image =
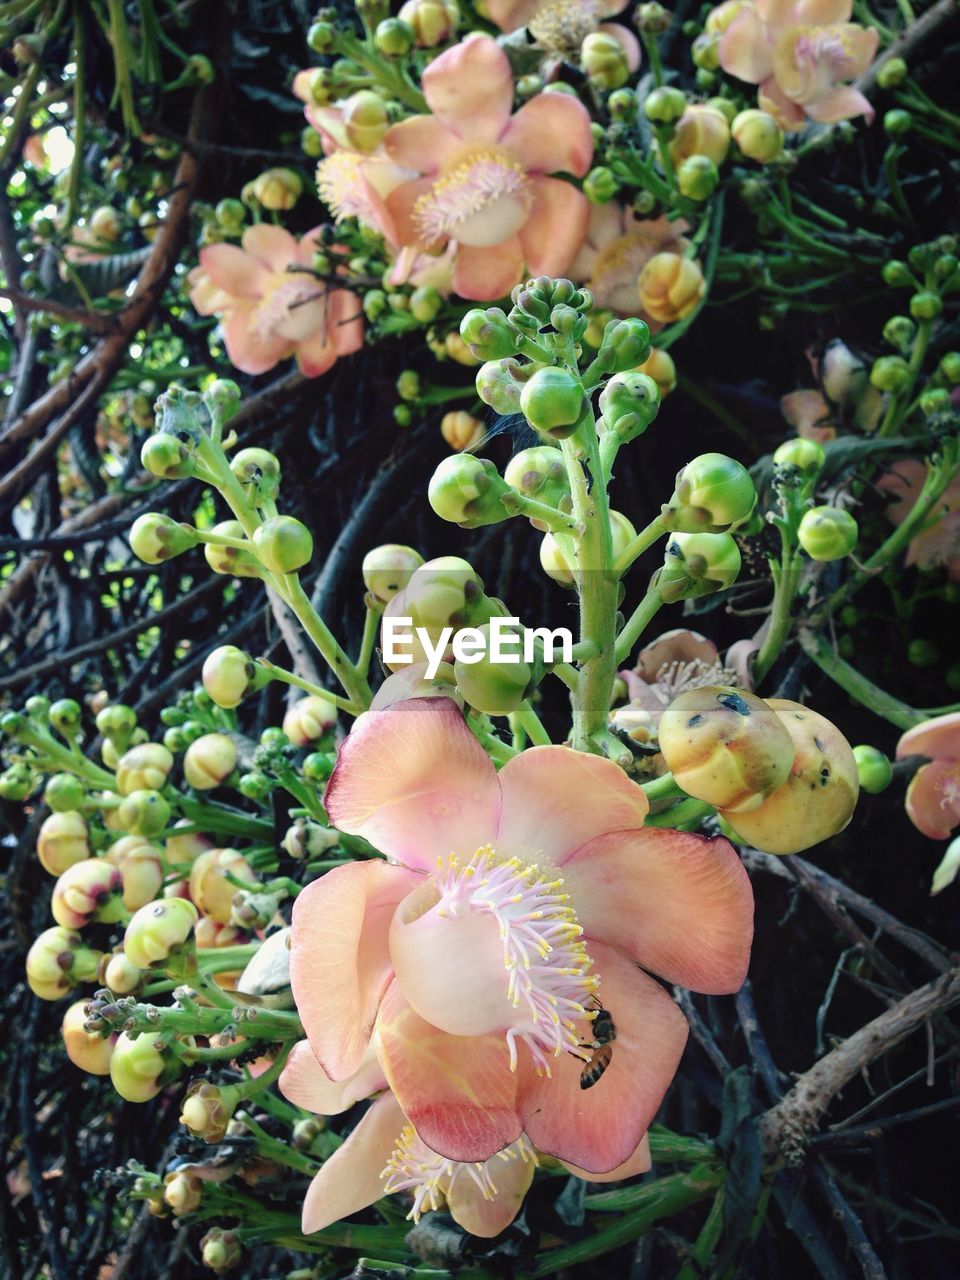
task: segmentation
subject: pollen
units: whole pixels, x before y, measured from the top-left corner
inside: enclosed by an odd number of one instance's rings
[[[458,915],[469,909],[490,912],[499,928],[508,999],[520,1016],[505,1032],[512,1071],[518,1067],[518,1043],[526,1043],[538,1071],[550,1075],[550,1058],[577,1049],[581,1040],[577,1023],[590,1016],[588,1010],[600,982],[591,972],[593,964],[582,938],[583,931],[556,871],[516,857],[502,857],[490,846],[483,846],[466,862],[452,854],[434,875],[439,895],[438,912]]]
[[[407,1191],[413,1193],[413,1204],[407,1218],[416,1222],[424,1212],[443,1208],[454,1184],[465,1176],[474,1182],[485,1200],[494,1200],[498,1191],[493,1177],[499,1166],[518,1159],[537,1163],[536,1155],[528,1139],[523,1136],[484,1162],[466,1163],[447,1159],[433,1151],[420,1139],[412,1125],[406,1125],[401,1133],[394,1150],[380,1176],[384,1181],[384,1191],[389,1194]]]
[[[508,154],[496,148],[482,148],[473,152],[436,180],[430,190],[421,195],[414,205],[412,217],[424,244],[435,244],[449,238],[471,245],[484,246],[501,243],[516,232],[529,214],[531,199],[527,175],[522,166]]]
[[[371,221],[371,200],[362,170],[365,157],[346,150],[337,150],[318,163],[315,178],[319,197],[333,215],[337,223],[350,216]]]
[[[536,42],[544,49],[561,53],[572,53],[578,50],[586,37],[597,30],[601,16],[601,6],[594,0],[545,0],[527,25]]]

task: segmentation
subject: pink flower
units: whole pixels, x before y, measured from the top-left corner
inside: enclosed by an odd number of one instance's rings
[[[688,225],[681,220],[671,222],[664,216],[654,219],[640,219],[629,209],[611,203],[591,207],[586,239],[569,270],[574,281],[587,283],[598,307],[610,308],[621,315],[641,315],[653,332],[663,327],[640,310],[637,283],[641,270],[652,257],[663,251],[682,253],[689,243],[682,236]]]
[[[830,421],[831,410],[824,397],[817,389],[802,389],[784,395],[780,402],[781,412],[788,423],[801,437],[824,443],[836,438],[837,431]]]
[[[656,738],[656,727],[666,707],[683,691],[707,685],[724,685],[737,683],[733,673],[720,662],[717,648],[709,639],[694,631],[686,629],[674,629],[663,634],[640,650],[635,669],[618,672],[626,684],[630,702],[615,709],[610,722],[624,729],[640,741]]]
[[[476,34],[440,55],[424,70],[421,86],[433,115],[411,117],[391,127],[383,142],[392,161],[421,175],[398,186],[384,198],[390,221],[384,232],[392,243],[429,249],[456,243],[452,288],[464,298],[481,301],[503,297],[524,274],[564,275],[586,233],[589,205],[582,193],[569,182],[546,175],[562,170],[581,178],[589,168],[594,150],[589,116],[583,104],[565,94],[539,94],[511,116],[515,80],[506,54],[491,37]]]
[[[636,71],[640,64],[640,44],[633,32],[621,24],[603,22],[604,18],[620,14],[631,0],[487,0],[487,15],[506,34],[526,27],[538,45],[545,50],[566,55],[577,54],[587,36],[599,31],[616,38],[625,50],[630,71]]]
[[[723,27],[718,49],[720,64],[726,72],[759,87],[759,106],[775,115],[785,129],[801,129],[807,118],[825,124],[861,115],[873,119],[873,107],[860,91],[847,83],[863,75],[875,55],[879,39],[877,31],[849,22],[853,0],[748,0],[735,10],[733,20]]]
[[[922,723],[904,733],[898,742],[896,753],[898,759],[917,755],[929,757],[930,762],[920,767],[909,784],[905,804],[908,817],[922,833],[932,839],[946,839],[960,824],[960,713],[952,713]]]
[[[369,1086],[383,1090],[339,1149],[325,1162],[312,1181],[303,1205],[302,1230],[309,1235],[374,1203],[386,1193],[406,1193],[413,1197],[409,1218],[417,1221],[423,1212],[446,1207],[464,1230],[481,1237],[493,1237],[507,1228],[517,1214],[537,1168],[537,1154],[525,1134],[483,1162],[460,1162],[437,1154],[423,1142],[383,1080],[362,1068],[358,1077],[346,1085],[330,1082],[305,1041],[295,1044],[280,1080],[281,1091],[296,1105],[320,1115],[337,1114],[347,1109]],[[607,1181],[630,1177],[650,1169],[649,1145],[645,1136],[629,1160],[608,1174],[590,1175],[568,1164],[569,1171],[591,1181]]]
[[[669,995],[637,966],[645,965],[670,981],[713,993],[738,990],[746,971],[752,931],[752,892],[742,865],[728,842],[643,826],[648,807],[644,792],[609,761],[556,746],[533,748],[514,758],[498,774],[451,699],[409,699],[366,717],[343,744],[325,799],[332,822],[342,831],[364,836],[389,859],[354,863],[328,873],[301,892],[294,909],[290,981],[312,1052],[332,1081],[345,1081],[364,1063],[371,1047],[404,1114],[430,1149],[452,1161],[482,1162],[525,1135],[536,1148],[592,1173],[609,1171],[634,1155],[678,1066],[688,1028]],[[618,1030],[610,1065],[589,1091],[579,1083],[598,991]]]
[[[293,354],[303,375],[313,378],[327,371],[339,356],[357,351],[363,344],[362,314],[357,299],[346,290],[333,288],[298,267],[309,267],[315,253],[316,228],[298,242],[288,231],[265,223],[247,228],[242,237],[242,248],[224,242],[207,246],[200,251],[200,265],[190,273],[191,301],[201,315],[220,314],[228,356],[235,367],[251,375],[265,372]]]
[[[922,568],[945,567],[949,578],[960,583],[960,475],[951,482],[931,517],[927,527],[912,539],[908,547],[906,565]],[[893,464],[889,471],[878,480],[878,488],[894,496],[885,513],[893,524],[898,527],[911,512],[922,489],[927,473],[927,466],[917,459],[902,459]]]

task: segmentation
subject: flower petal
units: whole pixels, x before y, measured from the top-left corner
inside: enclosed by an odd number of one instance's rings
[[[530,1155],[525,1159],[516,1155],[512,1158],[492,1161],[490,1171],[496,1190],[492,1197],[487,1198],[480,1186],[470,1175],[469,1170],[464,1170],[447,1192],[449,1211],[456,1222],[470,1234],[483,1238],[491,1238],[498,1235],[510,1225],[519,1212],[536,1170],[536,1162]]]
[[[243,249],[257,258],[272,272],[283,272],[289,264],[298,261],[298,244],[292,234],[281,227],[266,223],[260,223],[248,227],[243,234],[242,241]]]
[[[416,869],[433,871],[437,860],[455,851],[469,855],[495,837],[499,819],[500,791],[494,766],[465,724],[462,714],[449,698],[408,700],[366,717],[341,745],[338,762],[326,790],[325,801],[332,823],[345,832],[362,835],[389,858]]]
[[[782,396],[780,403],[781,412],[786,420],[799,434],[804,435],[813,425],[826,423],[830,415],[830,409],[822,394],[816,389],[800,389]]]
[[[896,759],[902,759],[910,756],[921,755],[932,759],[941,758],[955,761],[960,759],[960,713],[950,713],[924,722],[906,731],[899,739],[896,750]]]
[[[530,100],[514,115],[500,140],[500,144],[512,154],[529,173],[546,174],[563,171],[582,178],[589,170],[594,149],[589,113],[579,100],[565,94],[541,93]]]
[[[701,992],[717,994],[738,991],[747,972],[753,929],[753,896],[748,876],[731,844],[723,837],[711,838],[664,829],[647,828],[604,836],[582,847],[563,868],[566,889],[586,936],[618,948],[635,961],[669,981]]]
[[[420,226],[413,217],[414,209],[420,197],[432,190],[434,180],[428,176],[402,183],[387,194],[382,202],[385,215],[384,234],[392,243],[400,245],[422,245]]]
[[[392,1153],[405,1124],[405,1118],[393,1095],[388,1093],[375,1100],[343,1144],[326,1160],[308,1188],[302,1211],[302,1229],[305,1235],[318,1231],[376,1202],[384,1195],[381,1173]]]
[[[589,203],[581,191],[569,183],[556,178],[538,177],[532,180],[533,203],[529,217],[519,233],[527,269],[535,275],[561,276],[568,270],[585,238],[589,221]]]
[[[524,257],[520,236],[512,236],[497,246],[485,247],[458,246],[454,263],[453,280],[453,290],[463,298],[475,301],[493,301],[506,296],[523,277]]]
[[[206,246],[200,250],[199,260],[201,268],[210,282],[218,288],[237,297],[256,299],[262,295],[268,274],[258,258],[234,245],[219,243]]]
[[[280,361],[292,353],[293,346],[289,339],[273,333],[259,334],[253,325],[255,305],[246,303],[233,308],[224,315],[221,322],[225,344],[230,361],[239,370],[252,376],[270,370]]]
[[[488,0],[486,11],[491,21],[503,32],[508,33],[528,25],[540,6],[542,0]]]
[[[278,1082],[281,1093],[293,1104],[321,1116],[333,1116],[346,1111],[358,1101],[382,1091],[387,1085],[382,1069],[372,1052],[368,1052],[362,1065],[354,1075],[340,1082],[331,1081],[313,1054],[307,1040],[294,1044]]]
[[[608,1068],[589,1090],[579,1086],[584,1063],[569,1053],[554,1061],[551,1078],[537,1076],[528,1058],[521,1061],[519,1106],[525,1132],[538,1149],[591,1173],[609,1172],[631,1159],[658,1110],[679,1063],[687,1037],[687,1022],[667,992],[615,949],[597,943],[590,946],[602,983],[601,990],[605,1008],[612,1014],[617,1034]]]
[[[851,86],[840,86],[806,104],[805,110],[809,118],[820,123],[831,123],[854,118],[863,115],[869,124],[875,116],[875,109],[862,92]]]
[[[960,775],[956,761],[937,759],[921,767],[914,776],[907,789],[905,804],[909,818],[921,833],[932,839],[946,839],[960,823]]]
[[[519,1138],[522,1128],[516,1110],[517,1076],[509,1071],[507,1047],[503,1035],[452,1036],[430,1025],[410,1008],[396,983],[392,984],[384,997],[376,1025],[375,1044],[381,1064],[400,1105],[424,1143],[446,1158],[468,1162],[483,1161]]]
[[[636,1149],[630,1157],[621,1164],[605,1173],[590,1173],[567,1161],[561,1161],[571,1173],[587,1181],[595,1183],[606,1183],[624,1180],[649,1171],[652,1165],[648,1134],[644,1134]]]
[[[297,898],[293,911],[290,975],[294,1001],[314,1054],[331,1080],[343,1081],[358,1071],[365,1056],[380,1001],[393,975],[388,950],[389,923],[396,906],[417,881],[407,870],[376,861],[353,863],[333,870],[306,887]]]
[[[334,348],[338,356],[349,355],[361,349],[363,345],[364,331],[362,306],[357,296],[348,290],[334,289],[329,292],[329,316],[328,325]]]
[[[514,92],[514,79],[507,56],[493,38],[477,33],[447,50],[427,66],[422,75],[423,92],[432,113],[461,137],[473,141],[496,142],[510,118]]]
[[[724,71],[748,83],[759,84],[770,75],[772,67],[771,50],[766,28],[752,5],[745,4],[723,34],[718,46],[720,64]]]
[[[295,345],[295,355],[300,372],[307,378],[317,377],[327,372],[337,360],[337,352],[331,341],[325,325]]]
[[[420,115],[407,118],[392,126],[385,135],[383,145],[387,153],[397,164],[408,167],[418,173],[435,174],[455,152],[463,147],[463,140],[435,116]]]
[[[540,855],[555,866],[562,866],[581,846],[607,833],[641,828],[650,807],[645,792],[612,761],[559,746],[542,746],[529,749],[509,761],[499,774],[502,804],[498,845],[502,852],[535,858]]]

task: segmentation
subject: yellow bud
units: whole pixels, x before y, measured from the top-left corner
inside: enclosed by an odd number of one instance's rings
[[[649,357],[642,365],[638,366],[636,371],[643,373],[650,377],[656,382],[662,397],[666,396],[675,389],[677,382],[677,374],[675,362],[668,351],[653,348]]]
[[[142,971],[130,961],[124,952],[120,951],[110,957],[102,971],[104,985],[113,993],[117,995],[128,995],[136,991],[142,981]]]
[[[444,347],[448,356],[456,362],[467,367],[477,367],[482,363],[473,354],[457,330],[453,330],[444,338]]]
[[[249,863],[239,851],[229,848],[217,848],[200,855],[193,864],[190,874],[190,895],[200,912],[223,924],[230,923],[233,898],[239,889],[225,877],[228,872],[242,881],[257,884],[259,880]]]
[[[186,1216],[195,1212],[200,1206],[202,1195],[202,1182],[197,1176],[183,1170],[175,1170],[164,1177],[164,1185],[163,1200],[176,1216]]]
[[[160,891],[164,877],[162,851],[141,836],[125,836],[111,846],[105,857],[120,870],[123,887],[123,903],[127,910],[134,911],[152,901]]]
[[[80,929],[93,920],[113,924],[123,917],[122,878],[118,868],[104,858],[90,858],[75,864],[62,873],[54,887],[51,903],[51,913],[59,925],[69,929]]]
[[[294,745],[299,747],[304,746],[319,739],[336,725],[337,717],[337,710],[334,703],[319,695],[309,695],[295,703],[286,712],[283,721],[283,731]]]
[[[42,865],[49,874],[58,876],[74,865],[90,856],[87,825],[81,813],[73,810],[51,814],[42,824],[37,839],[37,854]]]
[[[136,790],[159,791],[164,785],[173,766],[174,758],[170,751],[162,744],[147,742],[131,748],[121,757],[116,766],[116,785],[118,793],[125,796]]]
[[[104,1038],[97,1033],[88,1032],[84,1025],[86,1018],[85,1009],[86,1001],[80,1000],[69,1007],[62,1021],[61,1032],[67,1055],[74,1065],[89,1074],[100,1076],[108,1075],[116,1037]]]
[[[561,585],[572,586],[575,580],[573,559],[563,541],[558,539],[552,533],[546,533],[541,543],[540,556],[541,566],[546,574]],[[636,536],[636,529],[626,516],[616,510],[610,510],[609,514],[614,558],[621,554]]]
[[[167,863],[174,868],[189,866],[199,854],[214,847],[213,839],[202,833],[193,831],[177,834],[177,828],[193,826],[187,819],[181,819],[174,826],[165,843],[165,855]]]
[[[659,724],[659,744],[665,760],[680,787],[695,797],[729,813],[739,814],[759,807],[788,777],[794,755],[793,741],[780,719],[762,699],[734,687],[709,686],[681,693],[665,710]]]
[[[451,411],[444,415],[440,425],[441,434],[452,450],[461,451],[478,446],[484,438],[487,430],[481,421],[464,411]]]
[[[285,168],[271,168],[260,174],[252,183],[252,193],[263,207],[272,211],[286,211],[292,209],[302,193],[303,185],[301,178],[295,171]]]
[[[147,904],[136,912],[127,926],[124,938],[124,952],[130,962],[141,969],[147,969],[165,962],[187,942],[198,917],[198,911],[192,902],[180,897],[171,897]]]
[[[724,816],[743,841],[769,853],[788,854],[804,850],[841,831],[852,818],[859,792],[859,776],[855,757],[847,740],[829,720],[807,707],[789,700],[770,699],[767,704],[776,714],[790,737],[795,753],[787,780],[756,809],[749,813],[724,812]]]
[[[730,141],[730,127],[725,116],[715,107],[705,104],[690,104],[685,109],[683,115],[677,123],[674,135],[670,143],[670,152],[675,165],[694,155],[706,156],[719,167],[726,158]]]
[[[184,775],[187,782],[197,790],[210,790],[220,785],[230,775],[237,763],[238,755],[236,744],[230,736],[222,733],[208,733],[195,740],[187,749],[183,762]]]
[[[142,1033],[134,1040],[125,1032],[118,1037],[109,1066],[109,1072],[114,1088],[128,1102],[143,1103],[158,1095],[162,1087],[161,1080],[167,1064],[159,1043],[162,1039],[160,1033]]]
[[[650,317],[661,323],[670,323],[684,318],[695,310],[705,293],[705,283],[702,271],[698,262],[675,253],[664,251],[653,256],[645,265],[640,274],[637,287],[642,308]]]
[[[55,1001],[70,992],[81,982],[94,981],[103,955],[86,946],[80,934],[61,925],[44,930],[35,940],[28,952],[26,962],[26,975],[31,991],[41,999]]]
[[[406,586],[416,569],[424,563],[423,557],[414,549],[401,544],[385,544],[371,550],[365,555],[362,566],[362,573],[365,586],[376,601],[386,605],[401,590]]]

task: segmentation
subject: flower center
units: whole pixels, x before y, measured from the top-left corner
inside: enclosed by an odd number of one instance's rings
[[[470,247],[487,247],[499,244],[514,235],[527,220],[532,198],[526,173],[520,164],[496,148],[482,148],[469,154],[435,181],[430,190],[421,195],[414,205],[412,216],[423,242],[429,246],[450,237]]]
[[[700,659],[696,658],[689,661],[677,660],[665,664],[658,670],[655,680],[650,687],[666,705],[688,690],[717,685],[736,686],[739,682],[736,673],[724,667],[720,662],[707,663]]]
[[[402,1130],[392,1155],[380,1175],[385,1180],[384,1191],[389,1194],[407,1191],[413,1192],[413,1205],[407,1217],[417,1223],[422,1213],[443,1208],[453,1186],[461,1177],[468,1177],[475,1183],[485,1200],[494,1200],[498,1191],[493,1176],[499,1165],[519,1159],[525,1163],[532,1160],[536,1165],[536,1154],[525,1135],[484,1162],[466,1163],[446,1159],[427,1147],[410,1124]]]
[[[795,55],[797,66],[805,75],[813,80],[820,91],[824,93],[839,81],[851,78],[853,64],[851,42],[846,32],[840,26],[803,28],[795,43]]]
[[[434,877],[400,904],[391,927],[390,953],[401,989],[413,1008],[436,1027],[455,1035],[480,1035],[502,1030],[507,1040],[511,1070],[517,1069],[517,1042],[526,1043],[538,1070],[550,1074],[549,1058],[578,1048],[581,1039],[578,1023],[591,1016],[587,1006],[599,987],[574,911],[557,873],[515,857],[503,858],[490,846],[484,846],[465,862],[454,855],[440,862]]]
[[[602,248],[598,253],[591,271],[590,285],[598,305],[612,307],[619,312],[632,315],[636,306],[636,282],[643,267],[661,246],[659,241],[639,230],[635,230],[619,237]]]
[[[270,278],[261,300],[254,313],[253,328],[262,341],[272,337],[281,337],[293,342],[302,341],[326,323],[327,315],[325,286],[310,273],[275,272]]]
[[[316,171],[316,181],[319,197],[332,213],[337,223],[347,217],[370,218],[370,200],[362,173],[364,157],[346,150],[337,150],[319,162]]]
[[[545,0],[527,25],[536,42],[543,48],[562,53],[577,51],[586,37],[596,31],[599,24],[601,9],[597,0]]]

